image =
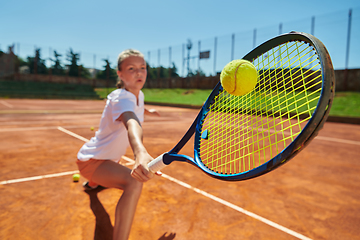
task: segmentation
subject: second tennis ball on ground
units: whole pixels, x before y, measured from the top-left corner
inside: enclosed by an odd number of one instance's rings
[[[78,173],[74,174],[73,175],[73,182],[78,182],[80,179],[80,174],[76,174]]]
[[[250,92],[255,88],[257,81],[258,74],[256,69],[254,65],[248,60],[238,59],[239,60],[234,60],[228,63],[223,69],[220,75],[221,84],[226,91],[231,94],[237,96],[241,96],[246,94]]]

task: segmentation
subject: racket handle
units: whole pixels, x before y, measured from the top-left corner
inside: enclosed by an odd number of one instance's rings
[[[167,166],[163,161],[163,155],[165,154],[163,154],[159,156],[149,163],[148,162],[148,167],[150,171],[154,173],[161,170],[162,169],[166,166]]]

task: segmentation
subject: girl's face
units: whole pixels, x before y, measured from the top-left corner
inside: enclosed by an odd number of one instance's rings
[[[136,95],[137,97],[140,90],[141,90],[145,83],[147,75],[146,63],[144,59],[142,57],[136,56],[131,56],[122,61],[121,66],[120,65],[121,70],[117,71],[119,78],[123,81],[125,89],[130,92],[131,92]]]

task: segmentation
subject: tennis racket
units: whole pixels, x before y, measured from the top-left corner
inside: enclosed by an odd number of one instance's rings
[[[235,96],[228,93],[224,90],[219,82],[210,95],[193,123],[183,137],[172,150],[161,155],[149,163],[148,167],[153,173],[175,161],[187,162],[199,168],[211,176],[222,180],[237,181],[257,177],[273,170],[287,162],[308,145],[322,127],[328,117],[335,91],[335,82],[333,66],[329,55],[323,43],[309,33],[291,32],[276,37],[267,41],[254,49],[242,58],[252,62],[258,71],[258,79],[257,84],[253,91],[243,96]],[[194,158],[178,153],[194,134]]]

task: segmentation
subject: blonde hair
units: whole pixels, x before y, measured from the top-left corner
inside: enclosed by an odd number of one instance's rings
[[[121,71],[121,65],[123,61],[127,58],[131,56],[136,56],[144,58],[144,56],[140,51],[133,49],[129,49],[125,50],[119,54],[117,64],[117,70],[120,71]],[[118,77],[118,81],[116,85],[117,88],[121,88],[123,87],[123,83],[121,79],[119,78]]]

